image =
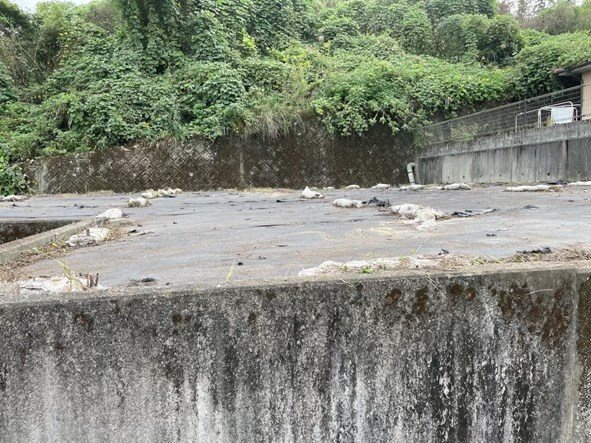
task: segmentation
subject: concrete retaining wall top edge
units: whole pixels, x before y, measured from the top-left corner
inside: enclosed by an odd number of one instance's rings
[[[507,264],[490,266],[484,269],[473,268],[454,271],[426,271],[419,273],[412,271],[385,272],[379,275],[349,274],[341,274],[310,279],[299,278],[289,282],[249,282],[223,287],[206,287],[195,285],[182,285],[146,287],[112,288],[89,292],[61,293],[47,293],[41,292],[24,297],[16,293],[0,294],[0,308],[19,307],[25,305],[47,305],[119,300],[148,299],[168,299],[188,297],[229,297],[248,294],[264,294],[268,292],[289,292],[293,295],[315,292],[325,289],[337,290],[354,287],[359,284],[373,286],[378,286],[398,281],[424,283],[431,283],[435,281],[456,278],[460,279],[496,276],[500,278],[511,278],[527,274],[533,277],[553,273],[568,276],[591,276],[591,267],[580,269],[564,263],[549,264],[544,262],[544,266],[526,265],[507,269]]]

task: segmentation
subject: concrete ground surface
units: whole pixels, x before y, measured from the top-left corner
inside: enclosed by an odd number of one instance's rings
[[[0,220],[24,218],[69,218],[76,220],[96,215],[111,207],[122,207],[129,215],[120,238],[98,246],[72,249],[62,258],[75,273],[100,273],[102,285],[109,287],[127,285],[130,281],[150,277],[160,284],[187,283],[209,285],[225,283],[293,278],[303,269],[313,267],[327,260],[344,261],[423,254],[437,254],[443,249],[453,253],[495,258],[513,255],[516,251],[546,246],[556,249],[575,246],[591,248],[591,217],[590,192],[588,187],[565,187],[562,192],[510,193],[502,185],[463,191],[444,191],[440,190],[402,191],[394,188],[383,191],[367,189],[326,191],[326,199],[304,200],[299,198],[300,191],[282,190],[252,192],[226,191],[185,193],[175,198],[154,199],[148,208],[125,209],[128,198],[138,195],[70,195],[33,197],[21,203],[0,203]],[[471,218],[454,218],[437,222],[433,231],[419,231],[392,215],[381,212],[373,206],[356,209],[335,208],[330,203],[337,198],[368,199],[374,196],[389,200],[391,204],[415,203],[448,212],[495,208],[494,212]],[[44,259],[25,266],[19,270],[23,277],[62,275],[62,268],[55,259]]]

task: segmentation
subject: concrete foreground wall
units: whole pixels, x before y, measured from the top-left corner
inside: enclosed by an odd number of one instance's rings
[[[403,442],[418,441],[525,442],[590,441],[591,284],[587,275],[568,268],[460,276],[363,277],[356,280],[303,283],[255,288],[231,288],[202,291],[154,289],[93,295],[40,296],[27,299],[5,295],[0,305],[0,442],[60,441],[333,442]]]
[[[541,128],[529,129],[521,132],[481,138],[476,140],[449,144],[427,149],[419,153],[416,161],[419,181],[424,184],[461,182],[484,183],[523,183],[556,181],[563,180],[568,181],[587,180],[591,179],[591,122],[587,121]]]

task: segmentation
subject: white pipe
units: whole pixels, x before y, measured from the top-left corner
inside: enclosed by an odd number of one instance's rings
[[[416,164],[413,162],[412,162],[407,165],[407,170],[409,181],[411,185],[415,185],[414,168],[416,168]]]

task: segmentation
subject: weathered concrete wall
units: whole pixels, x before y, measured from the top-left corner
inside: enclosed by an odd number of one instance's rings
[[[6,295],[0,305],[0,441],[31,441],[140,441],[253,442],[302,441],[306,442],[397,441],[571,441],[589,434],[590,328],[586,325],[591,304],[588,279],[569,269],[526,271],[461,276],[421,275],[306,283],[277,286],[206,290],[140,290],[87,295],[37,296],[27,299]],[[583,317],[577,321],[579,279],[584,288]],[[576,402],[579,374],[583,379],[581,404]]]
[[[428,149],[419,153],[417,160],[418,177],[421,183],[447,183],[463,181],[477,183],[524,183],[554,181],[591,180],[591,122],[578,122],[571,124],[559,125],[537,129],[531,129],[517,133],[486,137],[472,141],[460,142]]]
[[[59,156],[35,160],[26,165],[27,175],[32,179],[35,189],[42,193],[65,193],[110,190],[117,192],[133,192],[150,188],[179,187],[185,190],[205,190],[223,188],[267,187],[340,186],[354,183],[367,186],[380,182],[391,183],[406,182],[405,166],[414,156],[409,135],[400,134],[394,138],[386,127],[374,127],[366,136],[337,137],[328,135],[323,127],[308,122],[294,129],[290,135],[272,141],[255,137],[246,140],[229,137],[213,142],[197,138],[184,141],[166,140],[151,144],[140,144],[77,155]]]

